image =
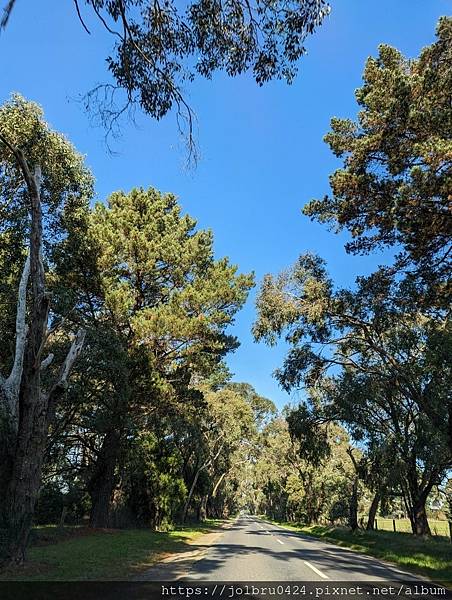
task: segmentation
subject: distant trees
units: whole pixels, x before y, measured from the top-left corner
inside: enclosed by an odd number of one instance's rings
[[[259,397],[249,385],[239,384],[229,384],[217,390],[204,390],[206,409],[200,412],[199,427],[199,441],[193,448],[193,468],[191,476],[191,483],[184,509],[184,519],[186,518],[198,483],[203,476],[198,499],[199,515],[202,518],[209,514],[221,517],[226,515],[232,508],[227,506],[228,500],[221,493],[228,481],[240,475],[240,467],[249,461],[253,454],[257,431],[257,424],[253,410]],[[274,406],[262,397],[262,405],[267,410],[274,410]]]
[[[324,262],[316,255],[303,254],[293,268],[275,277],[268,275],[264,279],[257,302],[258,318],[254,327],[255,338],[272,344],[283,335],[290,346],[286,359],[276,375],[284,389],[305,388],[308,397],[291,418],[304,426],[303,439],[321,423],[338,422],[345,426],[353,438],[367,448],[368,481],[375,493],[374,512],[380,498],[390,488],[401,493],[415,534],[429,534],[425,505],[430,490],[441,482],[452,463],[450,373],[450,227],[447,213],[450,200],[451,166],[450,154],[451,116],[450,99],[441,91],[451,77],[451,18],[440,19],[437,42],[424,50],[418,60],[408,61],[396,50],[382,45],[378,59],[368,59],[363,84],[356,96],[362,108],[357,121],[334,119],[327,140],[336,154],[344,159],[344,167],[331,175],[332,196],[310,202],[303,210],[313,218],[350,230],[353,240],[346,245],[350,252],[368,252],[386,245],[400,250],[391,267],[382,267],[368,277],[358,277],[354,289],[336,289],[326,270]],[[395,468],[384,468],[376,479],[372,465],[386,463],[388,452]]]
[[[280,416],[271,420],[263,429],[260,435],[260,446],[251,470],[253,486],[256,491],[256,512],[262,512],[274,519],[302,522],[309,525],[330,520],[342,520],[347,518],[352,493],[354,468],[346,451],[350,448],[348,436],[343,429],[334,424],[320,428],[319,452],[316,457],[306,451],[303,441],[295,431],[291,431],[290,423]],[[346,514],[335,514],[339,501],[344,503]]]

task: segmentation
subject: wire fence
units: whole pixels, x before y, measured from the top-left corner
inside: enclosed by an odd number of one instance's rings
[[[377,530],[392,531],[406,533],[412,533],[411,524],[409,519],[376,518],[375,523],[375,527]],[[432,535],[446,537],[451,537],[451,532],[448,521],[433,519],[428,519]]]

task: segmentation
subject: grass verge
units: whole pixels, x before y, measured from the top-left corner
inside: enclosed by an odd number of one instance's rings
[[[50,526],[36,528],[33,532],[33,544],[29,550],[28,561],[24,567],[0,571],[0,580],[20,581],[97,580],[122,580],[127,579],[149,568],[167,555],[188,549],[186,545],[206,533],[216,530],[224,521],[209,520],[204,523],[179,527],[169,532],[157,532],[145,529],[115,530],[91,530],[87,528],[66,528],[62,531]]]
[[[364,554],[370,555],[391,562],[405,570],[425,576],[435,581],[450,584],[452,580],[452,545],[446,538],[442,539],[435,538],[427,539],[417,537],[409,533],[396,533],[384,531],[358,531],[354,533],[344,527],[312,526],[303,526],[271,521],[286,528],[342,546]]]

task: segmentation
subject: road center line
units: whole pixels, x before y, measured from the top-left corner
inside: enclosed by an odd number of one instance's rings
[[[302,561],[317,574],[323,578],[326,579],[328,579],[329,578],[308,561]]]
[[[276,538],[276,540],[282,545],[285,543],[280,540]]]

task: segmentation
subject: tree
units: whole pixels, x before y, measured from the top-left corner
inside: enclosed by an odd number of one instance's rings
[[[307,524],[315,523],[327,513],[326,504],[332,510],[332,500],[345,502],[348,508],[348,521],[352,531],[358,528],[358,500],[360,475],[358,466],[361,453],[351,447],[349,437],[346,431],[332,420],[320,417],[308,408],[307,404],[301,403],[298,407],[289,410],[286,417],[290,434],[294,443],[294,450],[301,461],[298,464],[299,476],[303,486],[305,498],[304,502],[305,508],[304,519]],[[348,501],[343,498],[348,496]]]
[[[444,410],[449,398],[444,382],[450,375],[450,366],[443,351],[438,351],[439,338],[444,345],[450,343],[450,337],[443,325],[426,316],[400,310],[392,301],[391,286],[397,286],[396,282],[377,274],[371,277],[357,279],[357,290],[334,289],[323,262],[317,256],[303,255],[292,269],[275,278],[266,275],[257,301],[258,319],[254,328],[256,339],[263,339],[272,344],[283,334],[290,348],[282,369],[277,370],[277,377],[286,390],[302,387],[309,392],[308,407],[314,417],[310,421],[315,425],[317,418],[345,423],[350,427],[355,438],[369,442],[382,443],[389,436],[393,435],[393,448],[404,466],[404,494],[415,534],[429,533],[425,512],[425,502],[429,492],[451,464],[451,455],[447,447],[450,413]],[[419,408],[429,402],[435,409],[435,419],[431,418]]]
[[[365,65],[363,86],[355,92],[360,111],[357,120],[333,118],[331,122],[332,129],[325,138],[335,155],[343,160],[343,166],[330,177],[332,194],[320,200],[313,200],[305,206],[304,213],[339,230],[348,229],[353,239],[345,245],[351,253],[367,253],[386,246],[398,252],[393,269],[408,280],[418,282],[417,305],[428,311],[442,307],[447,310],[449,303],[450,242],[451,158],[452,111],[449,91],[452,85],[452,18],[443,16],[437,26],[437,41],[423,50],[417,59],[409,60],[394,48],[382,44],[377,58],[370,57]]]
[[[227,382],[226,384],[226,388],[240,395],[252,409],[256,426],[260,430],[268,421],[270,419],[276,415],[277,411],[273,402],[269,399],[259,395],[253,387],[253,386],[247,383]]]
[[[192,479],[183,513],[183,520],[185,520],[198,482],[201,475],[205,474],[208,480],[204,484],[200,499],[200,516],[205,517],[209,499],[216,496],[219,488],[234,465],[240,461],[243,455],[248,453],[248,447],[255,428],[253,409],[241,392],[228,386],[217,391],[203,390],[207,408],[200,414],[199,435],[194,454],[194,466]],[[246,384],[235,384],[245,386],[246,391],[251,390]]]
[[[96,87],[85,96],[89,106],[92,102],[100,109],[100,115],[108,129],[114,127],[121,114],[137,105],[149,116],[160,120],[175,106],[179,119],[187,121],[189,139],[193,133],[193,113],[181,90],[198,76],[210,79],[216,71],[224,71],[231,77],[250,70],[259,85],[276,78],[291,82],[296,73],[298,59],[305,53],[304,42],[330,11],[325,0],[298,0],[269,2],[242,0],[232,0],[226,4],[212,0],[193,0],[185,6],[179,6],[172,0],[162,3],[149,0],[85,0],[84,4],[115,42],[112,53],[107,59],[107,66],[115,82]],[[6,4],[0,30],[6,26],[16,0],[9,0]],[[75,9],[85,29],[89,33],[80,1],[75,0]],[[116,99],[118,91],[122,91],[118,105]]]
[[[451,175],[450,145],[451,125],[450,87],[452,75],[451,19],[444,17],[438,24],[437,41],[414,60],[407,60],[394,48],[381,45],[378,57],[367,60],[363,86],[355,93],[361,110],[356,121],[334,118],[326,140],[344,165],[330,177],[332,195],[306,204],[304,214],[339,229],[347,229],[353,238],[345,246],[350,253],[366,253],[385,247],[398,252],[391,267],[380,267],[373,275],[357,278],[355,290],[335,290],[320,258],[304,254],[292,271],[275,278],[265,277],[258,303],[259,318],[254,330],[257,338],[272,343],[283,334],[291,346],[283,367],[276,374],[285,389],[302,386],[318,399],[309,408],[324,419],[339,420],[351,427],[356,438],[367,444],[368,458],[378,464],[383,453],[392,452],[402,476],[398,481],[392,469],[386,469],[382,479],[368,473],[369,483],[375,490],[373,513],[389,487],[401,488],[414,533],[429,533],[424,503],[433,486],[438,484],[452,460],[452,406],[449,392],[450,364],[446,357],[450,350],[450,223],[449,214]]]
[[[149,526],[158,530],[164,530],[173,524],[180,513],[187,493],[186,486],[181,473],[181,457],[170,434],[162,435],[158,430],[154,432],[143,432],[136,435],[130,440],[127,459],[119,487],[122,506],[131,512],[135,522],[142,526]]]
[[[366,527],[367,530],[373,530],[375,526],[375,521],[379,507],[393,495],[396,490],[400,489],[400,470],[398,461],[394,461],[394,455],[391,439],[383,440],[379,439],[374,443],[372,442],[368,444],[360,465],[360,474],[367,487],[373,494],[370,506]]]
[[[252,485],[244,490],[247,495],[247,501],[255,510],[275,519],[301,522],[308,525],[326,520],[336,501],[350,495],[353,472],[351,461],[347,453],[349,446],[349,438],[343,429],[334,424],[322,425],[315,430],[307,426],[300,427],[301,420],[294,417],[298,410],[285,407],[286,419],[278,415],[267,423],[258,436],[258,447],[253,461],[249,464],[247,476]],[[316,435],[319,441],[316,453],[314,450]]]
[[[47,433],[53,419],[55,407],[65,391],[72,368],[83,346],[85,331],[79,328],[60,367],[52,368],[53,354],[45,355],[48,342],[56,329],[49,327],[50,300],[46,283],[44,261],[44,225],[52,224],[52,216],[56,214],[55,227],[62,222],[59,212],[71,201],[85,203],[91,186],[91,179],[80,156],[62,136],[50,130],[44,121],[40,108],[17,96],[0,108],[0,170],[2,211],[12,216],[3,222],[1,236],[6,248],[10,240],[11,223],[21,225],[13,239],[18,253],[17,258],[27,255],[20,280],[16,307],[15,346],[9,361],[12,366],[8,377],[0,377],[1,456],[0,479],[3,491],[0,507],[1,528],[3,532],[1,543],[1,557],[5,562],[18,563],[23,562],[35,505],[39,490]],[[45,370],[51,371],[51,376],[45,377]],[[44,221],[43,206],[47,209]]]
[[[344,373],[334,395],[338,397],[333,402],[338,416],[351,427],[354,437],[364,443],[370,450],[369,454],[375,453],[376,447],[383,454],[388,451],[391,456],[392,466],[380,472],[380,494],[387,490],[390,483],[392,491],[400,490],[411,524],[413,533],[420,535],[430,534],[426,511],[427,499],[433,488],[441,483],[451,462],[450,456],[443,436],[436,431],[426,416],[420,412],[415,402],[401,395],[396,386],[390,383],[382,384],[371,377],[352,373]]]
[[[146,429],[147,422],[160,404],[194,400],[194,393],[190,386],[193,381],[211,375],[227,353],[237,347],[237,340],[225,332],[233,320],[235,312],[242,306],[253,283],[253,275],[239,275],[235,266],[230,265],[227,259],[214,260],[212,232],[195,230],[196,222],[187,215],[183,215],[175,197],[171,194],[162,194],[156,190],[135,189],[128,194],[117,192],[110,197],[107,206],[98,203],[91,215],[90,237],[97,256],[95,292],[97,296],[93,303],[93,278],[84,278],[82,294],[85,299],[86,319],[90,319],[102,347],[99,331],[107,332],[117,358],[116,366],[111,364],[98,376],[105,381],[101,393],[102,400],[89,418],[97,430],[98,442],[90,469],[88,486],[93,502],[91,525],[99,527],[107,527],[111,499],[115,484],[119,457],[128,432]],[[91,367],[98,372],[98,360]],[[93,382],[98,387],[97,376]]]

